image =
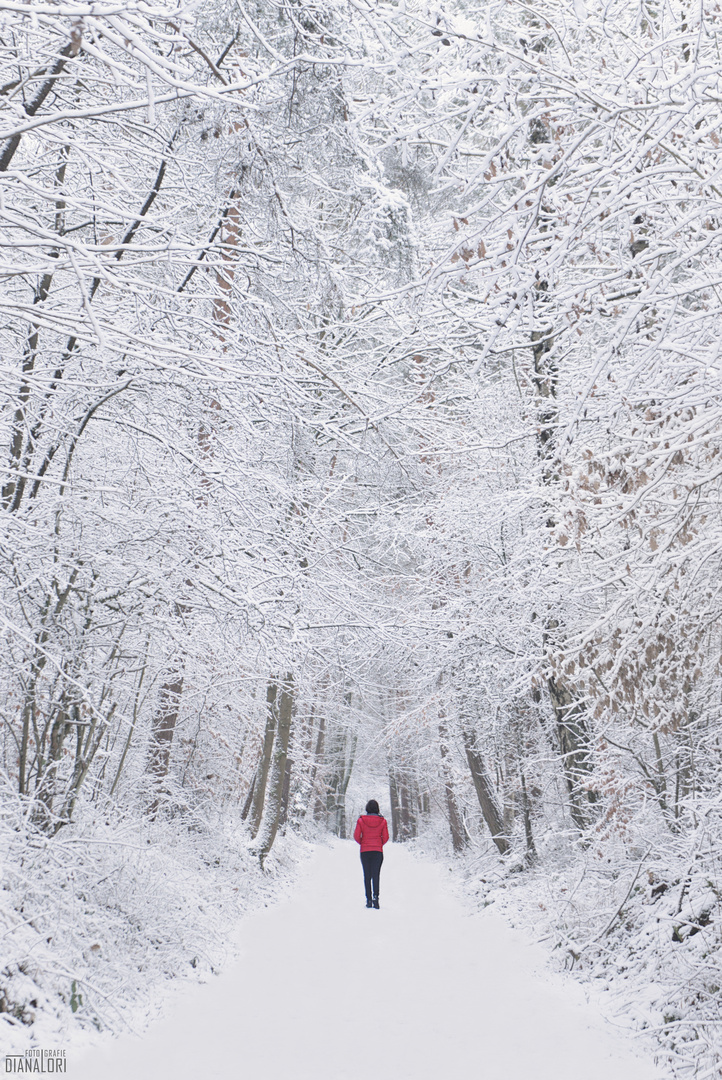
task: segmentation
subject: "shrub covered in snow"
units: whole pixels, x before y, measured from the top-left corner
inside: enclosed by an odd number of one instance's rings
[[[4,869],[0,903],[0,1046],[19,1052],[32,1045],[61,1045],[71,1039],[92,1037],[93,1032],[139,1029],[158,1012],[169,979],[205,980],[220,969],[233,952],[232,932],[240,916],[280,894],[305,848],[297,835],[279,839],[262,872],[248,849],[248,831],[237,814],[148,821],[109,807],[106,815],[89,806],[81,806],[75,822],[52,840],[28,824],[19,800],[13,802],[14,814],[5,813],[0,823],[0,855]]]

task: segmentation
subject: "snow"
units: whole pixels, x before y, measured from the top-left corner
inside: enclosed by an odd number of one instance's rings
[[[381,878],[381,911],[365,909],[359,852],[354,842],[338,842],[329,848],[320,847],[308,862],[293,897],[243,920],[238,935],[239,960],[206,985],[191,987],[141,1039],[128,1036],[88,1051],[72,1065],[73,1080],[141,1080],[252,1077],[262,1080],[448,1080],[482,1076],[488,1080],[660,1080],[662,1073],[643,1049],[617,1031],[584,999],[581,987],[545,970],[545,952],[490,912],[470,913],[453,893],[442,865],[417,859],[401,847],[389,844]]]

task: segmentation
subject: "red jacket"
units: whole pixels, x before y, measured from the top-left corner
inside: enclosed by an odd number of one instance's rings
[[[384,845],[389,839],[388,826],[385,818],[379,815],[372,814],[359,816],[354,833],[354,838],[361,848],[361,852],[372,851],[382,851]]]

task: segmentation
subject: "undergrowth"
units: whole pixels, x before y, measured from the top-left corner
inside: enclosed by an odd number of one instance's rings
[[[655,831],[605,843],[603,847],[552,834],[538,843],[539,858],[535,865],[525,868],[521,859],[510,859],[505,866],[487,844],[453,862],[466,894],[476,906],[492,906],[514,925],[527,929],[550,950],[554,964],[586,983],[608,1016],[631,1031],[646,1034],[658,1060],[679,1080],[710,1080],[722,1075],[722,1035],[719,1020],[722,997],[722,861],[716,832],[707,819],[693,834],[682,837]]]
[[[284,890],[307,846],[296,835],[278,839],[262,873],[248,850],[248,835],[237,813],[192,814],[152,821],[135,815],[103,814],[90,806],[79,807],[76,822],[51,839],[29,826],[21,802],[4,799],[0,811],[0,859],[4,868],[0,899],[0,1044],[6,1052],[20,1052],[35,1046],[55,1046],[97,1038],[97,1033],[142,1029],[158,1012],[170,979],[207,980],[233,955],[232,931],[243,913],[268,903]]]

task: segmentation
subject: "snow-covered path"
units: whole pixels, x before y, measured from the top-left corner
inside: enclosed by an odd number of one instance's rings
[[[365,910],[357,845],[349,842],[316,851],[293,898],[245,920],[240,961],[209,984],[191,988],[176,1000],[166,1019],[155,1024],[142,1040],[122,1039],[107,1048],[90,1050],[72,1069],[73,1080],[329,1080],[575,1080],[655,1080],[662,1074],[586,1005],[579,989],[543,972],[543,954],[494,915],[466,913],[445,885],[442,868],[413,859],[403,848],[388,846],[381,881],[381,911]]]

